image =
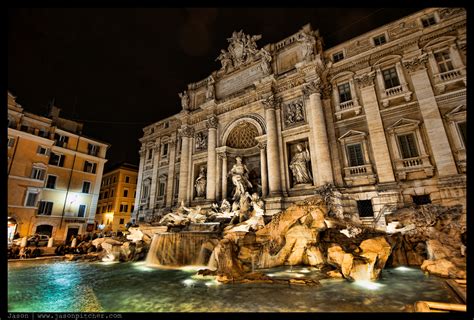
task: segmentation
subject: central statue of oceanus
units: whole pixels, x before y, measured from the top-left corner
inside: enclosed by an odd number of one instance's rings
[[[249,171],[246,165],[242,163],[242,158],[238,156],[236,158],[236,162],[227,176],[231,176],[232,181],[235,187],[235,190],[233,194],[232,200],[239,201],[252,186],[251,182],[249,181],[249,177],[248,175]]]

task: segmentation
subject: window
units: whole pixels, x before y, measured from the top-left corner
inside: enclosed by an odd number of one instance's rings
[[[82,189],[82,193],[89,193],[91,184],[89,181],[83,181]]]
[[[134,190],[134,198],[136,198],[136,190]]]
[[[416,144],[415,139],[415,137],[413,133],[403,135],[399,135],[398,138],[401,154],[403,159],[418,157],[419,155]]]
[[[139,222],[144,222],[145,220],[144,216],[140,216],[142,217],[139,217]]]
[[[107,207],[108,210],[107,211],[111,212],[112,210],[112,204],[109,204]]]
[[[16,121],[14,119],[10,119],[9,117],[8,122],[8,127],[14,129],[18,128],[17,127]]]
[[[352,99],[351,94],[349,83],[344,83],[340,85],[338,85],[339,97],[340,103],[342,103],[348,101]]]
[[[90,162],[86,160],[84,163],[84,172],[93,173],[95,174],[96,173],[96,169],[97,165],[96,163]]]
[[[395,87],[400,85],[399,79],[395,67],[391,67],[393,68],[386,69],[382,71],[384,80],[385,88],[387,89]]]
[[[124,189],[123,192],[123,197],[128,197],[128,189]]]
[[[169,122],[167,121],[168,122],[164,122],[163,127],[166,128],[164,129],[169,128]]]
[[[165,182],[160,182],[159,187],[159,189],[158,196],[163,196],[165,192]]]
[[[113,197],[114,195],[114,189],[111,189],[110,192],[110,197]]]
[[[90,155],[97,156],[100,148],[99,147],[99,146],[92,144],[89,143],[88,146],[88,154]]]
[[[358,202],[357,200],[357,205],[358,209],[359,217],[373,217],[373,210],[371,200],[359,200]]]
[[[86,206],[87,205],[82,204],[80,206],[79,204],[78,217],[83,217],[85,216]]]
[[[40,201],[39,204],[38,214],[41,215],[51,215],[53,206],[53,202],[45,201]]]
[[[116,181],[116,176],[113,176],[112,179],[112,183],[115,183]]]
[[[44,130],[39,130],[38,132],[38,136],[44,137],[45,138],[49,138],[49,132]]]
[[[444,51],[438,52],[437,51],[434,55],[436,61],[438,65],[439,72],[442,73],[453,70],[454,69],[448,49]]]
[[[100,212],[101,207],[99,205],[96,210],[96,214],[99,214]]]
[[[144,199],[148,198],[149,189],[149,185],[147,184],[143,186],[143,190],[142,199]]]
[[[8,137],[8,145],[9,149],[11,146],[12,148],[15,142],[15,138],[11,137]]]
[[[421,19],[422,24],[424,28],[431,26],[436,24],[436,20],[434,16],[435,15],[431,15]]]
[[[430,204],[431,202],[430,195],[428,194],[426,195],[413,195],[412,197],[413,203],[417,205],[421,205]]]
[[[465,148],[467,144],[466,140],[467,141],[466,122],[458,122],[457,124],[462,141],[464,145]]]
[[[340,61],[344,59],[344,56],[342,51],[338,52],[334,54],[333,55],[333,61],[334,63]]]
[[[104,199],[108,198],[108,191],[105,191],[104,194]]]
[[[132,205],[131,208],[131,212],[134,212],[134,205]]]
[[[126,176],[125,177],[125,183],[129,183],[130,181],[130,177]]]
[[[107,206],[104,205],[102,208],[102,213],[105,213],[107,210]]]
[[[69,138],[68,136],[61,135],[57,133],[55,133],[55,137],[56,145],[60,147],[66,147],[68,142]]]
[[[374,45],[377,46],[387,43],[386,38],[384,34],[381,35],[377,36],[373,38]]]
[[[49,153],[49,149],[41,146],[38,146],[37,150],[37,154],[44,155],[48,155]]]
[[[364,165],[364,161],[361,144],[353,144],[347,146],[347,152],[349,163],[351,167]]]
[[[124,224],[124,218],[120,218],[119,224],[122,225]]]
[[[38,192],[31,191],[27,191],[26,201],[25,206],[32,207],[36,206],[37,196],[38,198]]]
[[[49,164],[57,166],[62,167],[64,166],[65,156],[61,154],[56,154],[58,153],[51,152],[50,158],[49,160]]]
[[[20,127],[20,130],[26,132],[28,132],[29,128],[28,126],[22,124]]]
[[[46,188],[53,189],[55,189],[56,181],[57,181],[57,177],[53,175],[48,175],[47,179]]]
[[[152,149],[149,149],[148,152],[148,160],[151,160],[153,155],[153,153]]]
[[[120,212],[128,212],[128,204],[121,204],[120,207]]]
[[[44,179],[45,171],[44,169],[38,168],[33,167],[32,169],[31,176],[32,179],[41,180],[43,180]]]
[[[163,144],[162,154],[163,156],[167,156],[168,154],[168,143],[164,143],[166,144]]]

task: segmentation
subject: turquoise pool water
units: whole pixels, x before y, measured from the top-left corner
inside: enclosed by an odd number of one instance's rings
[[[405,304],[411,304],[419,300],[427,300],[443,302],[456,302],[443,279],[425,275],[417,268],[384,269],[382,279],[376,282],[350,282],[343,280],[322,280],[320,286],[281,285],[261,284],[220,284],[210,278],[199,278],[195,276],[196,268],[172,269],[161,269],[146,267],[144,262],[116,263],[109,264],[100,262],[94,263],[57,261],[53,262],[13,262],[8,264],[8,312],[15,312],[213,312],[327,312],[331,311],[350,312],[398,312],[403,310]],[[264,271],[274,278],[303,277],[322,278],[318,270],[303,267],[287,268],[280,267]]]

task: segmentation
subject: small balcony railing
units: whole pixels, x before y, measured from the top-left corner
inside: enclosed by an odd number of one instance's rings
[[[364,165],[348,167],[344,168],[346,177],[347,176],[367,175],[373,174],[371,164],[364,164]]]
[[[457,78],[461,76],[461,70],[459,69],[454,69],[456,70],[452,70],[442,73],[441,73],[438,75],[440,80],[443,81],[449,81]]]
[[[388,97],[395,96],[400,94],[403,93],[403,87],[400,85],[398,86],[386,89],[385,91],[385,95]]]
[[[354,103],[353,100],[350,100],[340,103],[339,108],[341,110],[346,110],[351,108],[354,107]]]

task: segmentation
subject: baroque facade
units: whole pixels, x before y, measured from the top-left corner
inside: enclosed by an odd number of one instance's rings
[[[12,94],[8,91],[8,141],[7,145],[8,163],[8,198],[9,238],[17,231],[22,238],[36,233],[50,235],[58,244],[68,240],[71,236],[93,231],[95,215],[103,169],[106,162],[106,151],[111,145],[82,135],[82,124],[59,116],[60,109],[53,106],[48,117],[39,116],[25,111]]]
[[[141,141],[139,172],[134,216],[137,221],[146,221],[158,213],[177,207],[183,201],[186,206],[198,205],[205,206],[232,197],[234,187],[228,173],[239,155],[247,167],[252,192],[257,192],[264,198],[266,214],[273,214],[314,193],[316,189],[328,184],[334,185],[340,194],[340,203],[345,213],[356,215],[368,223],[385,224],[384,216],[395,208],[414,203],[466,204],[466,11],[460,8],[429,8],[386,25],[328,49],[323,49],[321,36],[308,25],[280,42],[268,44],[259,50],[256,43],[261,37],[234,32],[228,40],[230,46],[217,57],[223,67],[203,80],[188,85],[187,90],[179,94],[182,112],[145,127]]]
[[[134,210],[138,170],[138,166],[127,163],[119,163],[104,171],[99,196],[95,219],[97,228],[105,232],[111,231],[112,232],[125,231],[127,222],[130,222],[131,214]]]

